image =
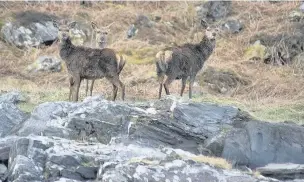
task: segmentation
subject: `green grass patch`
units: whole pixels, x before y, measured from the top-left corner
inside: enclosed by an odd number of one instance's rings
[[[251,112],[255,117],[261,119],[259,120],[264,120],[273,122],[273,121],[277,122],[292,121],[298,124],[304,124],[304,104],[297,104],[293,105],[280,106],[274,107],[276,106],[268,107],[263,107]]]
[[[156,50],[153,48],[149,47],[145,47],[145,48],[131,50],[127,49],[120,51],[120,53],[125,55],[128,63],[135,64],[152,64],[154,61],[156,53]]]
[[[244,111],[248,112],[252,117],[259,120],[273,122],[277,122],[292,121],[298,124],[304,124],[304,103],[300,103],[289,105],[278,106],[272,105],[261,105],[257,104],[253,105],[246,104],[236,100],[236,99],[224,97],[220,97],[206,94],[202,97],[194,97],[192,100],[195,102],[204,102],[213,103],[221,105],[225,105],[234,106],[239,108]]]

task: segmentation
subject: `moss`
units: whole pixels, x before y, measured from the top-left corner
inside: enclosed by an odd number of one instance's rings
[[[139,163],[149,165],[157,165],[161,162],[154,160],[147,159],[137,158],[131,158],[129,161],[129,163],[132,163],[130,164],[135,163]]]
[[[20,110],[26,113],[31,113],[37,105],[37,104],[26,102],[22,103],[20,103],[17,105]]]
[[[256,42],[256,43],[248,47],[245,51],[245,58],[248,60],[252,59],[256,59],[263,60],[266,54],[266,47],[258,42]]]

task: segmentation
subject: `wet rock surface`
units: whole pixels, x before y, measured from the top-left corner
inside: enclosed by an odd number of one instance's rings
[[[210,181],[277,181],[273,179],[286,180],[301,179],[299,175],[288,174],[289,178],[283,178],[277,173],[270,174],[265,177],[252,175],[252,172],[244,172],[234,169],[224,169],[211,163],[206,163],[200,158],[208,156],[216,156],[225,158],[235,166],[246,166],[251,168],[262,167],[270,163],[294,163],[303,164],[303,146],[304,132],[302,127],[295,124],[279,123],[270,123],[254,120],[246,113],[235,107],[204,103],[185,102],[172,97],[154,101],[138,103],[116,102],[107,101],[100,96],[86,98],[83,102],[76,103],[66,102],[52,102],[44,103],[36,107],[29,118],[15,125],[6,136],[0,139],[0,159],[5,166],[0,171],[3,180],[14,181],[82,181],[169,181]],[[10,103],[6,100],[1,103]]]

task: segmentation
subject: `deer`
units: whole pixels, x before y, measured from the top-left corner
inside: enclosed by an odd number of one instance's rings
[[[102,49],[106,47],[107,43],[107,34],[108,36],[110,26],[114,24],[114,22],[104,27],[99,28],[96,23],[92,21],[91,23],[91,27],[93,31],[91,35],[91,47],[97,47]],[[86,79],[86,83],[85,96],[88,96],[88,90],[89,90],[89,95],[92,96],[92,93],[94,85],[95,79],[92,79],[91,83],[90,90],[87,88],[89,88],[89,81],[90,80]],[[72,90],[73,85],[74,83],[73,78],[71,75],[69,79],[70,87],[69,100],[71,100]],[[93,41],[96,44],[94,45],[93,46]],[[122,57],[120,57],[120,59],[125,59]],[[94,39],[94,35],[95,33],[95,37]]]
[[[160,100],[162,92],[162,88],[164,87],[166,95],[170,95],[169,87],[171,83],[175,80],[181,80],[182,85],[181,88],[180,95],[182,98],[186,83],[186,82],[189,77],[189,99],[193,98],[192,97],[192,92],[195,79],[198,72],[203,68],[204,64],[208,59],[213,52],[215,48],[216,44],[216,39],[219,29],[213,26],[209,26],[205,20],[201,20],[201,25],[205,30],[205,35],[200,42],[196,44],[188,43],[182,45],[169,48],[159,51],[156,55],[155,63],[156,65],[157,78],[159,83],[159,90],[158,97]],[[164,79],[166,75],[166,80]]]
[[[68,33],[70,29],[75,27],[76,22],[72,22],[67,24],[61,22],[53,21],[54,26],[58,28],[59,32],[60,42],[59,54],[61,59],[65,61],[68,72],[71,75],[70,80],[70,87],[74,87],[73,88],[74,92],[72,98],[72,100],[76,102],[78,101],[79,91],[80,84],[83,79],[92,80],[105,78],[112,84],[113,88],[113,95],[112,100],[115,101],[117,96],[118,88],[122,89],[121,94],[121,99],[124,100],[125,96],[125,86],[121,81],[119,77],[120,73],[124,67],[126,63],[125,59],[123,59],[123,56],[119,56],[113,49],[107,48],[102,49],[85,47],[83,46],[75,46],[71,41],[71,39]]]

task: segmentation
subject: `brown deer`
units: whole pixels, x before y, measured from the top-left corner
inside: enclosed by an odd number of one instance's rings
[[[78,46],[73,45],[69,36],[69,29],[74,27],[76,24],[76,22],[69,23],[68,25],[64,24],[59,24],[54,21],[54,26],[58,27],[59,31],[60,43],[61,41],[60,50],[60,57],[65,61],[69,74],[73,77],[70,79],[70,83],[73,88],[74,92],[73,97],[73,101],[78,101],[79,89],[81,81],[84,79],[92,80],[106,78],[112,83],[113,87],[113,100],[115,100],[117,96],[118,87],[122,89],[121,97],[123,101],[125,97],[125,88],[124,84],[120,80],[119,75],[123,68],[126,63],[122,56],[118,56],[114,50],[107,48],[101,49]]]
[[[114,23],[114,22],[107,26],[99,28],[95,22],[91,22],[91,26],[93,31],[91,35],[91,47],[100,48],[102,49],[106,47],[107,43],[107,34],[108,36],[110,26]],[[89,86],[89,81],[90,80],[86,79],[86,86],[85,95],[88,96],[88,90],[89,90],[89,95],[92,96],[92,93],[94,85],[95,79],[92,79],[91,82],[90,90],[88,88]],[[72,75],[69,79],[70,87],[69,100],[71,100],[72,90],[73,85],[74,83]],[[96,44],[94,45],[93,46],[93,41]]]
[[[196,75],[202,68],[205,62],[210,56],[215,48],[216,42],[216,37],[219,30],[215,27],[211,27],[203,20],[201,20],[201,24],[205,29],[205,35],[199,44],[191,44],[189,43],[164,50],[161,51],[156,54],[156,68],[159,84],[159,99],[161,98],[162,90],[163,85],[167,95],[170,95],[169,86],[173,81],[177,79],[181,79],[182,83],[181,91],[179,96],[182,96],[184,91],[187,79],[190,78],[189,89],[189,98],[192,99],[192,90]],[[164,83],[165,76],[167,76],[166,80]]]

